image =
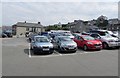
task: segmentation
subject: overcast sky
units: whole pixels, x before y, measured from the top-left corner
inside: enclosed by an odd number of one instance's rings
[[[72,22],[72,21],[80,19],[83,20],[88,20],[97,19],[100,15],[104,15],[108,17],[108,19],[113,18],[117,18],[118,16],[118,2],[3,2],[2,5],[2,25],[12,25],[19,21],[36,22],[40,21],[42,25],[50,25],[60,23],[58,22],[65,23]],[[8,0],[4,0],[6,1]]]

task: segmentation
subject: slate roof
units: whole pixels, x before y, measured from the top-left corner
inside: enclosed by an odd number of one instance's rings
[[[42,27],[43,25],[36,23],[29,23],[21,22],[17,22],[15,25],[18,27]]]

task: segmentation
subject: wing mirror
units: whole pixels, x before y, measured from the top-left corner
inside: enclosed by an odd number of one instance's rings
[[[30,42],[34,43],[36,41],[33,40]]]

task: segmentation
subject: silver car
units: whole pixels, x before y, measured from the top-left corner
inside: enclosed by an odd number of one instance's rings
[[[39,36],[34,36],[34,37],[31,43],[31,51],[32,49],[34,53],[53,53],[54,49],[53,45],[46,36],[41,36],[37,35]]]
[[[58,47],[58,50],[61,52],[76,52],[77,50],[77,46],[76,42],[75,42],[70,38],[66,36],[56,36],[55,39],[55,41]]]
[[[120,39],[115,37],[112,37],[112,36],[108,34],[104,35],[105,34],[100,35],[100,34],[93,33],[92,35],[91,33],[91,36],[102,41],[103,47],[104,48],[115,47],[119,47],[120,45]]]

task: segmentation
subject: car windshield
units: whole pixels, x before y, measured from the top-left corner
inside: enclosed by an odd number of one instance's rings
[[[36,37],[36,41],[39,42],[49,42],[49,40],[45,37]]]
[[[89,36],[83,36],[84,40],[95,40],[93,37]]]
[[[62,41],[70,41],[73,40],[68,37],[60,37],[59,39]]]
[[[98,33],[102,36],[106,36],[107,33],[105,32],[100,32]]]
[[[64,36],[72,36],[72,34],[64,34]]]
[[[108,38],[113,36],[109,35],[111,34],[106,34],[105,37],[109,37]]]

